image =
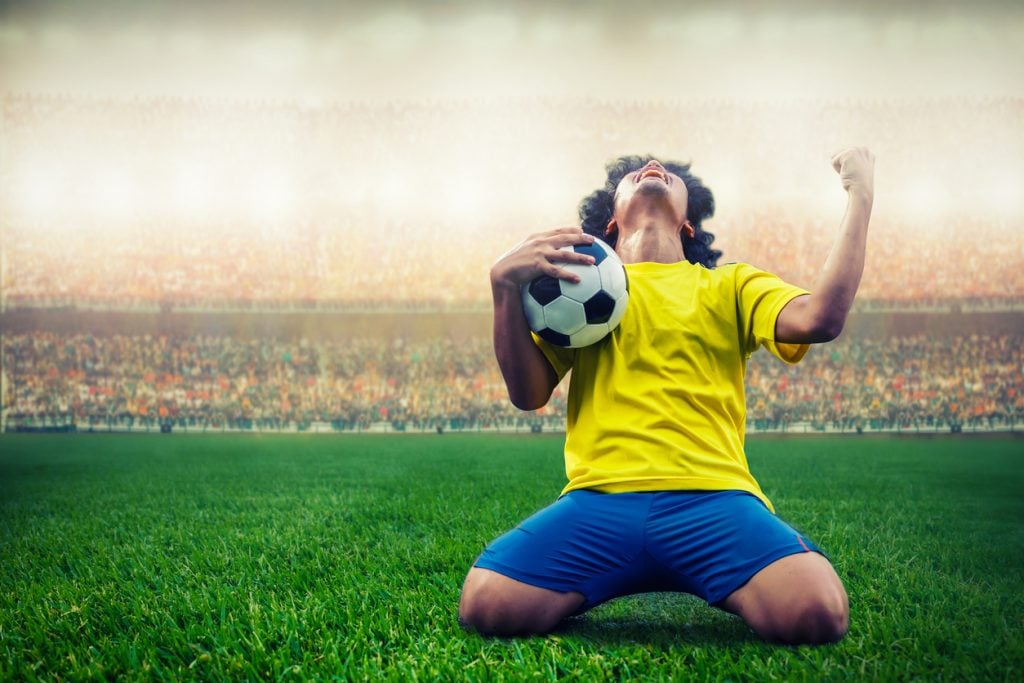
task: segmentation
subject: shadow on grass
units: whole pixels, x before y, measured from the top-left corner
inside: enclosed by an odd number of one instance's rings
[[[759,644],[763,642],[741,622],[734,624],[725,624],[718,622],[700,624],[664,623],[640,619],[623,621],[591,620],[584,616],[568,620],[553,631],[555,635],[578,638],[599,645],[619,645],[636,644],[663,650],[686,645],[709,645],[722,647]]]
[[[579,616],[565,620],[555,629],[554,634],[565,637],[576,637],[599,645],[616,645],[635,644],[664,649],[682,645],[741,646],[764,643],[739,617],[717,610],[690,596],[667,594],[652,594],[619,599]]]

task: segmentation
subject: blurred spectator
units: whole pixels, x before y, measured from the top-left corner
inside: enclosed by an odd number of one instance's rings
[[[548,406],[533,413],[522,413],[510,405],[487,338],[477,337],[459,343],[445,338],[415,343],[404,340],[357,339],[340,342],[241,340],[229,337],[105,336],[79,335],[63,338],[47,331],[4,336],[3,350],[7,389],[3,404],[10,424],[76,424],[79,429],[172,423],[184,428],[305,429],[318,422],[339,429],[366,429],[378,422],[400,429],[513,427],[536,423],[558,428],[564,425],[566,384],[560,385]],[[975,335],[938,339],[922,336],[842,340],[813,350],[798,367],[786,366],[760,352],[750,359],[747,376],[748,421],[754,429],[780,429],[799,422],[818,429],[983,427],[1018,425],[1024,417],[1024,337]]]

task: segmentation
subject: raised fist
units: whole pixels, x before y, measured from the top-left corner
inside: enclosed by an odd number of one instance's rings
[[[849,147],[833,155],[831,159],[832,166],[839,174],[843,189],[849,192],[852,188],[873,193],[873,182],[874,156],[866,147]]]

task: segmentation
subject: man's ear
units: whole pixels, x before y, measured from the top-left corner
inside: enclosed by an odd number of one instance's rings
[[[612,218],[607,225],[605,232],[605,236],[609,236],[617,231],[618,227],[616,220]]]
[[[691,239],[693,239],[695,235],[695,229],[689,221],[690,220],[685,220],[680,228],[680,234],[688,236]]]

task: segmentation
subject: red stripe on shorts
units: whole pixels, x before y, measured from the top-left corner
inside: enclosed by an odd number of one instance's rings
[[[800,535],[796,535],[796,537],[801,545],[804,549],[805,552],[811,552],[810,550]]]

